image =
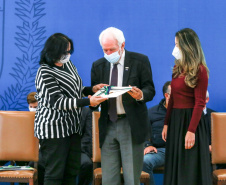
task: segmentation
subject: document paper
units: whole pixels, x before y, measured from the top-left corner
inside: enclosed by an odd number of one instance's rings
[[[115,98],[131,90],[133,88],[128,86],[121,87],[109,86],[105,86],[102,88],[93,95],[94,96],[99,96],[109,98]]]

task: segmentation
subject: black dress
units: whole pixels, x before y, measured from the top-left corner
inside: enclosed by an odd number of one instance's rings
[[[168,125],[168,129],[166,147],[165,173],[164,178],[164,185],[211,185],[210,163],[209,146],[207,134],[207,125],[202,114],[202,116],[196,131],[195,136],[195,146],[191,149],[185,149],[185,138],[192,115],[193,109],[173,109],[171,115],[170,121]]]

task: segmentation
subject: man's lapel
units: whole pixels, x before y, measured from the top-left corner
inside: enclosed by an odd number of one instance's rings
[[[125,52],[125,57],[124,66],[123,81],[122,86],[128,86],[129,84],[128,85],[128,80],[131,68],[130,55],[128,51],[126,49]]]

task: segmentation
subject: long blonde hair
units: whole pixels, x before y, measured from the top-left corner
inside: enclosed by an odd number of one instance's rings
[[[193,30],[189,28],[186,28],[179,31],[175,35],[178,41],[180,52],[181,50],[182,59],[176,60],[175,61],[175,66],[173,70],[173,78],[175,78],[181,75],[185,75],[185,82],[189,87],[194,88],[196,87],[198,79],[197,74],[199,70],[200,65],[203,65],[206,69],[208,75],[209,77],[209,70],[206,64],[205,58],[201,45],[200,41],[197,35]]]

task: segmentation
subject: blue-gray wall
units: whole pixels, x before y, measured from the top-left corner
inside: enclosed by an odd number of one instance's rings
[[[75,51],[71,58],[73,62],[77,67],[85,85],[90,85],[90,70],[92,62],[104,55],[99,44],[98,37],[100,32],[104,29],[110,26],[114,26],[124,31],[126,42],[126,49],[132,51],[140,52],[149,56],[152,67],[154,82],[156,87],[157,93],[153,101],[148,103],[148,107],[157,104],[162,97],[161,89],[164,82],[171,79],[171,71],[174,64],[174,59],[171,54],[174,46],[174,38],[175,32],[182,28],[189,27],[195,30],[200,38],[210,72],[209,84],[210,100],[208,106],[217,111],[226,111],[225,99],[226,61],[225,63],[226,55],[226,1],[222,0],[211,1],[183,0],[117,0],[113,1],[99,0],[63,0],[0,0],[0,107],[1,110],[27,110],[26,96],[30,91],[35,91],[34,82],[35,77],[38,66],[39,55],[45,41],[50,35],[56,32],[61,32],[72,38],[75,44]]]

